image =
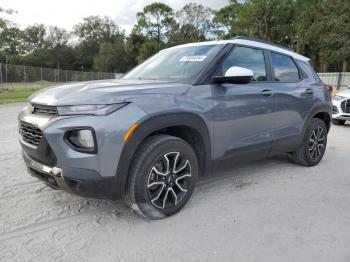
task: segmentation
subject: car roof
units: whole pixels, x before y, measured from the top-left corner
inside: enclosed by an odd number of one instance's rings
[[[211,45],[221,45],[228,44],[228,43],[248,46],[253,47],[266,49],[268,50],[277,52],[291,56],[297,60],[305,61],[309,61],[310,59],[297,53],[290,49],[282,46],[278,45],[265,41],[250,37],[235,37],[235,38],[227,40],[211,41],[192,43],[185,44],[172,47],[170,48],[178,48],[194,46]]]

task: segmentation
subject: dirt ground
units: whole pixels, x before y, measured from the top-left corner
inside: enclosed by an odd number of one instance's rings
[[[60,191],[50,189],[34,178],[26,174],[18,141],[17,114],[24,104],[0,105],[0,261],[143,261],[222,261],[295,262],[350,261],[350,125],[342,127],[333,126],[330,133],[328,148],[323,161],[317,166],[309,169],[290,163],[286,157],[279,157],[240,166],[228,173],[222,174],[218,177],[206,179],[199,183],[192,199],[182,211],[173,217],[159,221],[147,221],[127,209],[122,202],[113,202],[83,198]]]

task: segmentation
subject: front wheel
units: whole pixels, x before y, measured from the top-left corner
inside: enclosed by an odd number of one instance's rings
[[[315,118],[310,121],[309,127],[308,125],[303,139],[299,147],[296,151],[292,153],[292,159],[297,163],[306,166],[314,166],[318,164],[321,160],[325,152],[327,143],[327,136],[328,132],[325,123],[321,119]]]
[[[179,211],[187,202],[190,198],[193,192],[198,174],[198,163],[196,155],[191,146],[183,140],[169,135],[156,135],[147,139],[142,144],[136,153],[130,170],[126,199],[132,209],[133,209],[143,216],[152,219],[160,219],[171,215]]]

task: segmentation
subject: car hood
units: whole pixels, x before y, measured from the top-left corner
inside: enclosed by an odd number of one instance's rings
[[[337,94],[337,95],[342,96],[348,98],[350,98],[350,89],[347,89],[338,93]]]
[[[172,95],[185,92],[190,86],[185,84],[167,81],[143,80],[131,80],[118,79],[114,80],[104,80],[74,83],[50,87],[42,90],[32,95],[29,99],[30,102],[34,104],[57,105],[71,105],[94,104],[109,104],[127,102],[132,98],[136,96],[168,95]]]

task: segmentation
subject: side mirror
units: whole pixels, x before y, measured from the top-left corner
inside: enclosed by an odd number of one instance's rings
[[[213,78],[213,82],[216,83],[229,83],[242,84],[246,84],[251,82],[254,75],[253,71],[249,69],[241,67],[233,66],[235,67],[231,67],[226,71],[225,76],[214,76]]]

